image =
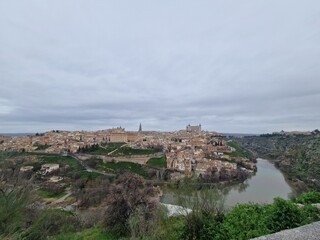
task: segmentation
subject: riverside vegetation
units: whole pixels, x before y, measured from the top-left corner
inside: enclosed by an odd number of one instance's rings
[[[264,158],[273,160],[280,169],[283,172],[287,175],[289,179],[293,181],[297,187],[304,191],[306,188],[320,190],[320,131],[315,130],[308,135],[302,134],[265,134],[258,136],[251,136],[240,138],[235,138],[234,140],[243,147],[250,150],[252,152],[257,156]]]

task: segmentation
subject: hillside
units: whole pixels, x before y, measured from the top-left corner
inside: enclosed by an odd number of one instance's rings
[[[257,136],[252,136],[234,139],[238,142],[238,144],[254,153],[257,157],[261,157],[273,160],[275,160],[276,165],[284,172],[288,175],[289,179],[295,181],[300,187],[305,188],[303,182],[310,188],[320,190],[320,135],[318,134],[306,135],[291,135],[269,134]]]

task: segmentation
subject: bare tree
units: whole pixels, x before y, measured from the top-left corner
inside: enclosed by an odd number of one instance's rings
[[[108,205],[105,216],[105,224],[108,229],[113,230],[122,236],[130,234],[136,237],[145,235],[153,229],[153,225],[155,218],[155,213],[157,209],[159,200],[158,195],[158,189],[154,188],[152,184],[145,181],[142,177],[128,173],[120,175],[115,185],[112,185],[107,200]]]

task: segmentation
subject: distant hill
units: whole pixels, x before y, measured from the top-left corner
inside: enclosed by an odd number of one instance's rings
[[[317,132],[313,132],[309,135],[300,134],[294,135],[268,134],[257,136],[248,136],[240,138],[235,138],[239,145],[249,150],[258,157],[263,157],[269,159],[276,160],[276,164],[281,170],[287,174],[290,179],[297,182],[303,181],[309,188],[320,190],[320,134]]]

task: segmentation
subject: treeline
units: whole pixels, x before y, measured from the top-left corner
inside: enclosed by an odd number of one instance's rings
[[[90,153],[94,152],[100,148],[98,144],[94,144],[90,146],[87,145],[83,147],[79,147],[78,149],[78,153]]]

